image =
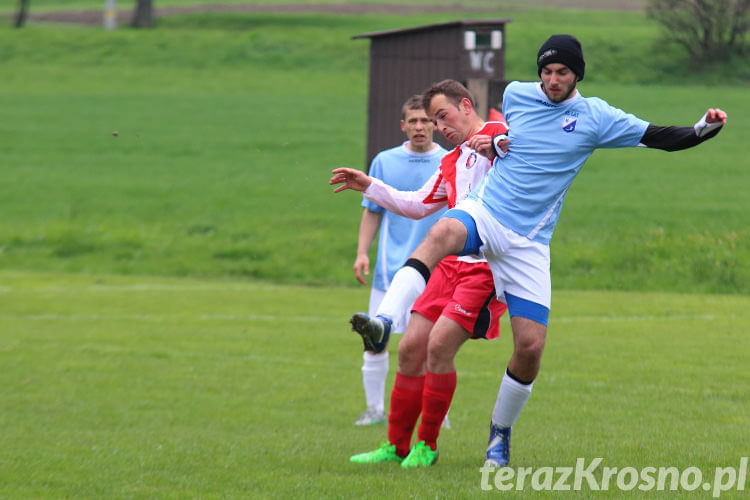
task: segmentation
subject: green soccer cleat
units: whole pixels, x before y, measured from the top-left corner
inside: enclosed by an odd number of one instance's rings
[[[402,462],[404,459],[396,454],[396,450],[395,445],[393,445],[388,442],[383,442],[378,449],[373,451],[359,454],[350,457],[350,462],[357,463],[370,463],[393,462]]]
[[[424,441],[419,441],[411,450],[409,454],[401,463],[401,467],[407,468],[412,467],[427,467],[436,463],[438,459],[439,453],[437,449],[433,451],[430,447],[426,445]]]

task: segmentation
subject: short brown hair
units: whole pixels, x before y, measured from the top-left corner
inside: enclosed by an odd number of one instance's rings
[[[424,110],[423,101],[423,95],[413,95],[403,104],[402,109],[402,119],[406,119],[406,114],[408,110]]]
[[[423,93],[423,108],[428,111],[432,99],[437,95],[445,95],[447,99],[457,107],[463,98],[468,99],[472,106],[476,109],[476,105],[474,97],[465,86],[455,80],[447,79],[434,84]]]

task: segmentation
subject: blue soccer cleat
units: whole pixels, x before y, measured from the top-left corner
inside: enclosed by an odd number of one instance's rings
[[[366,313],[355,313],[350,320],[353,330],[361,336],[364,344],[364,350],[379,353],[385,350],[390,336],[391,324],[391,320],[383,316],[377,316],[370,318]]]
[[[511,428],[500,428],[491,423],[489,440],[486,452],[486,459],[484,465],[486,467],[500,467],[507,466],[509,462],[510,448],[511,440],[510,442]]]

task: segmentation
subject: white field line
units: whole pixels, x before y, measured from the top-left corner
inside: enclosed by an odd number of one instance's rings
[[[634,322],[657,321],[684,321],[688,320],[705,321],[715,321],[718,316],[711,314],[677,314],[675,315],[597,315],[558,317],[550,316],[550,324],[558,323],[595,322],[601,323],[610,322]],[[727,318],[732,319],[738,317],[733,314],[731,315],[722,315],[721,318]]]
[[[153,321],[158,322],[195,320],[200,321],[236,321],[251,322],[260,321],[311,322],[321,322],[340,321],[339,317],[273,315],[253,314],[242,315],[224,314],[200,314],[196,315],[184,314],[176,314],[172,315],[143,313],[123,314],[116,313],[110,314],[83,314],[73,313],[69,314],[55,313],[23,314],[0,314],[0,320],[43,321],[56,321],[60,320],[71,321],[106,321],[115,320],[138,321]]]
[[[91,314],[65,313],[0,314],[0,319],[9,320],[34,321],[107,321],[111,320],[152,321],[160,322],[193,320],[211,322],[245,322],[268,321],[304,323],[314,322],[318,323],[335,322],[345,320],[344,316],[300,316],[265,314],[181,314],[117,313],[107,314],[95,313]],[[678,314],[676,315],[601,315],[550,317],[550,324],[561,323],[568,324],[582,322],[604,323],[613,322],[656,322],[679,321],[715,321],[719,319],[739,319],[744,317],[734,314],[724,314],[719,316],[711,314]]]
[[[105,285],[95,284],[82,286],[75,284],[68,286],[57,285],[33,287],[22,287],[0,286],[0,293],[11,293],[18,292],[26,294],[37,292],[71,294],[85,292],[113,292],[174,291],[178,292],[187,291],[251,291],[281,289],[286,287],[276,285],[228,283],[196,284],[178,284],[141,283],[129,285]]]

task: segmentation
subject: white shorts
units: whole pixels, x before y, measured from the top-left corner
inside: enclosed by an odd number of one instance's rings
[[[407,327],[412,307],[410,304],[409,307],[405,308],[400,316],[392,319],[391,332],[393,334],[400,334],[405,332]],[[368,314],[371,318],[376,315],[380,305],[386,293],[384,290],[377,289],[373,287],[371,290]]]
[[[506,303],[504,295],[506,292],[510,294],[544,306],[549,310],[551,303],[550,253],[548,245],[532,241],[505,227],[489,214],[480,202],[470,199],[465,199],[457,204],[455,208],[466,212],[474,219],[478,234],[483,244],[480,248],[491,269],[498,299]]]

